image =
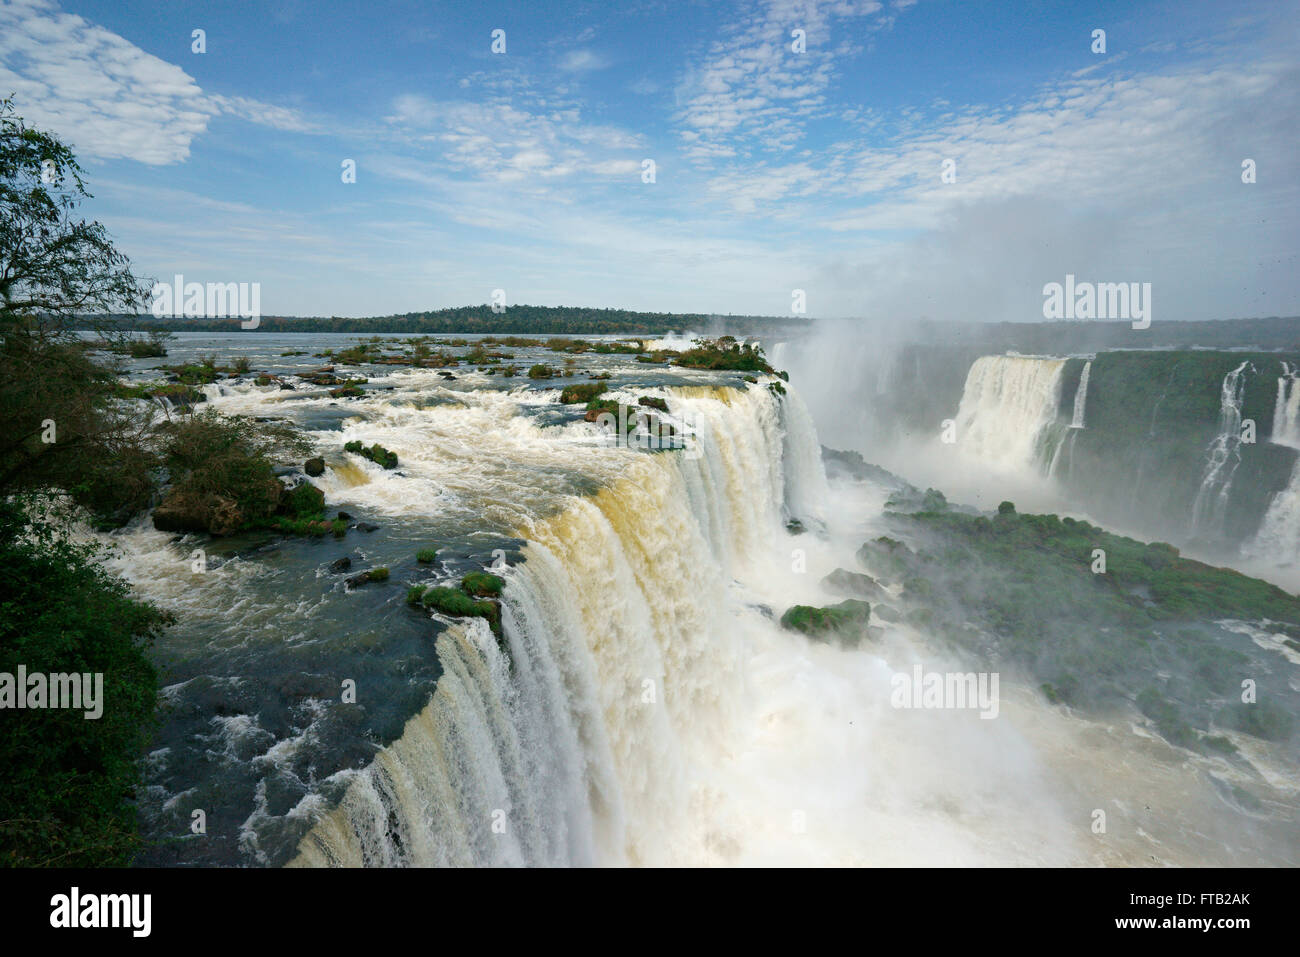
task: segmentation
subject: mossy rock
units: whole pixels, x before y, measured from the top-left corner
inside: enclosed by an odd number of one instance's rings
[[[666,400],[662,398],[646,396],[641,396],[638,400],[638,405],[655,409],[667,413],[669,410]]]
[[[563,404],[574,404],[582,402],[588,402],[607,390],[607,386],[600,383],[591,383],[566,386],[561,392],[559,401]]]
[[[500,595],[504,587],[505,581],[500,577],[487,572],[478,571],[466,574],[461,583],[461,589],[468,595],[479,597],[494,597]]]
[[[867,602],[855,599],[850,599],[835,605],[820,607],[801,605],[793,606],[782,615],[780,623],[783,628],[799,632],[822,641],[835,636],[847,642],[854,643],[861,638],[870,617],[871,606]]]

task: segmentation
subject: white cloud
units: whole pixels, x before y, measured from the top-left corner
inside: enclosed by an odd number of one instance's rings
[[[578,108],[569,106],[533,112],[504,101],[482,103],[439,101],[410,93],[398,97],[387,120],[392,129],[413,139],[413,143],[434,146],[438,158],[433,162],[502,182],[564,177],[580,172],[608,178],[626,175],[634,158],[637,170],[640,162],[642,147],[640,137],[612,126],[585,123]]]
[[[18,111],[30,125],[54,131],[71,144],[80,156],[103,159],[131,158],[155,166],[187,160],[193,140],[205,132],[212,117],[226,112],[263,125],[302,131],[309,125],[292,111],[244,98],[207,95],[183,69],[148,53],[118,35],[79,16],[61,12],[52,0],[13,0],[0,6],[0,91],[16,93]]]
[[[560,58],[559,68],[567,72],[585,72],[603,69],[610,65],[609,58],[588,49],[569,51]]]
[[[687,140],[686,155],[704,162],[723,156],[787,150],[796,145],[809,118],[834,114],[826,96],[835,76],[834,59],[855,49],[851,37],[861,29],[837,32],[838,21],[875,15],[884,8],[875,0],[767,0],[760,11],[710,45],[702,63],[688,70],[678,89],[679,111],[677,118],[684,131],[698,134],[697,138]],[[805,52],[794,52],[792,30],[804,30]]]

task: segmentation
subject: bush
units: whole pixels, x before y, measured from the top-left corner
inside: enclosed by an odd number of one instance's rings
[[[479,571],[466,574],[461,583],[461,587],[467,594],[479,597],[494,596],[500,596],[505,583],[503,579],[491,573]]]
[[[421,601],[425,607],[438,612],[452,616],[472,616],[478,614],[478,607],[480,603],[476,602],[461,590],[444,586],[433,586],[424,591]]]
[[[529,368],[527,375],[531,379],[548,379],[554,377],[555,371],[545,364],[536,364]]]
[[[598,383],[565,386],[560,395],[560,402],[564,404],[573,404],[581,402],[588,402],[608,389],[605,385]]]
[[[399,463],[397,454],[376,443],[368,448],[359,441],[354,440],[345,444],[344,450],[361,456],[380,465],[386,469],[395,469]]]
[[[31,673],[103,674],[99,719],[87,721],[84,710],[60,709],[6,710],[0,723],[0,767],[4,767],[5,785],[0,790],[0,865],[21,866],[101,867],[127,865],[140,845],[132,796],[140,781],[139,757],[148,744],[157,713],[156,675],[146,651],[172,618],[132,596],[129,584],[108,574],[98,563],[107,557],[99,545],[76,544],[65,531],[40,515],[37,506],[0,501],[0,590],[3,612],[0,616],[0,672],[15,674],[20,663]]]
[[[310,446],[306,439],[284,426],[255,423],[243,417],[224,417],[212,411],[172,424],[164,458],[174,480],[171,488],[153,517],[159,529],[172,522],[171,530],[204,530],[217,535],[229,534],[244,527],[266,523],[279,508],[284,487],[275,476],[270,458],[272,454],[286,457],[305,455]],[[306,482],[288,494],[294,516],[318,514],[323,506],[323,494]]]
[[[428,564],[435,561],[437,552],[436,548],[425,548],[417,551],[417,561],[424,564]]]

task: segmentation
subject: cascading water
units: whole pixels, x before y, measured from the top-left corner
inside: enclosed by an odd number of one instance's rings
[[[339,805],[319,820],[300,846],[299,865],[658,864],[677,856],[668,824],[688,816],[687,776],[696,748],[731,728],[743,685],[740,638],[726,603],[727,581],[777,535],[788,502],[813,501],[826,484],[814,444],[788,443],[776,399],[766,392],[686,388],[673,395],[690,408],[701,451],[639,456],[623,477],[589,498],[576,498],[560,514],[527,522],[523,563],[505,572],[508,582],[503,599],[503,648],[482,623],[452,627],[439,637],[436,650],[446,670],[428,707],[408,723],[402,737],[353,779]],[[781,468],[787,453],[812,458]]]
[[[1281,361],[1282,373],[1279,377],[1270,441],[1274,443],[1300,449],[1300,367],[1294,366],[1288,362]]]
[[[1044,463],[1047,441],[1058,407],[1065,360],[1014,356],[983,356],[971,365],[955,422],[957,446],[962,452],[986,465],[1002,471],[1013,472],[1031,469]]]
[[[1091,365],[1091,359],[1084,364],[1074,399],[1071,429],[1085,429],[1085,418],[1087,395]]]
[[[1300,456],[1298,456],[1288,486],[1276,494],[1270,502],[1255,537],[1242,550],[1246,557],[1264,560],[1274,565],[1293,565],[1300,562]],[[1300,450],[1300,369],[1283,360],[1279,379],[1270,442]]]
[[[1203,472],[1200,487],[1193,504],[1193,527],[1196,533],[1214,535],[1222,531],[1234,475],[1241,460],[1240,452],[1242,421],[1242,406],[1246,385],[1244,373],[1250,366],[1249,361],[1244,361],[1225,376],[1221,389],[1219,432],[1209,445],[1207,462]]]
[[[1063,463],[1068,463],[1068,474],[1073,475],[1073,451],[1078,431],[1085,429],[1085,417],[1088,385],[1090,376],[1091,360],[1085,362],[1076,391],[1073,404],[1072,420],[1066,437],[1058,442],[1047,471],[1049,475],[1057,476]]]

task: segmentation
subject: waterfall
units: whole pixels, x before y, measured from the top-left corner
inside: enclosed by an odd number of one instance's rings
[[[1298,458],[1287,487],[1276,494],[1271,500],[1255,536],[1243,549],[1245,557],[1259,559],[1276,566],[1286,566],[1300,563],[1300,458]]]
[[[956,419],[957,446],[967,455],[995,468],[1008,471],[1030,469],[1049,460],[1046,453],[1058,407],[1065,360],[1006,356],[984,356],[976,360],[969,370]]]
[[[436,651],[445,669],[430,703],[370,765],[354,774],[337,805],[315,821],[292,864],[300,866],[663,864],[681,853],[672,826],[689,815],[689,771],[707,763],[697,749],[715,747],[735,725],[744,687],[743,635],[727,597],[731,581],[784,535],[780,522],[793,503],[813,504],[824,485],[815,433],[797,440],[783,425],[789,414],[804,428],[802,406],[757,387],[749,389],[684,388],[672,392],[674,412],[687,412],[700,437],[697,451],[633,455],[624,474],[590,497],[573,497],[559,513],[529,519],[522,528],[524,562],[504,571],[501,644],[481,620],[452,625],[437,638]]]
[[[1073,416],[1071,424],[1072,429],[1085,429],[1085,416],[1087,393],[1090,374],[1091,360],[1085,362],[1075,395],[1073,407]]]
[[[1293,565],[1300,562],[1300,457],[1297,457],[1288,486],[1275,494],[1269,503],[1255,537],[1242,550],[1246,557],[1264,560],[1274,565]],[[1300,450],[1300,368],[1282,360],[1282,374],[1279,378],[1270,442]]]
[[[1207,449],[1208,455],[1199,490],[1193,504],[1193,527],[1197,532],[1214,534],[1221,533],[1234,475],[1241,459],[1240,452],[1242,417],[1241,411],[1246,382],[1243,374],[1250,365],[1249,361],[1243,361],[1240,365],[1226,375],[1222,384],[1219,431]]]
[[[1072,419],[1068,432],[1064,438],[1058,441],[1047,469],[1047,474],[1054,477],[1058,476],[1060,468],[1065,464],[1069,475],[1073,474],[1073,452],[1078,430],[1085,429],[1085,417],[1087,392],[1090,375],[1091,360],[1087,360],[1084,365],[1074,397]]]
[[[1274,443],[1300,449],[1300,367],[1294,367],[1288,362],[1282,361],[1282,374],[1279,378],[1270,440]]]

